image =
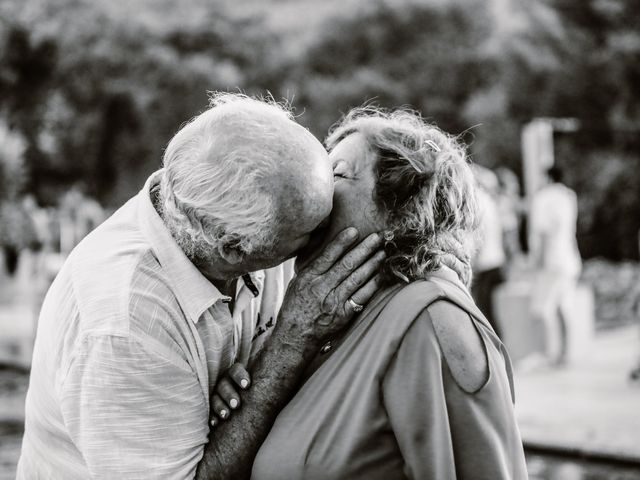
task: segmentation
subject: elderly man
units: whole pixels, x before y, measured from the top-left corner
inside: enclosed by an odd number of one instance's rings
[[[332,207],[333,181],[331,167],[322,145],[279,106],[228,93],[214,97],[212,107],[183,127],[169,143],[164,156],[164,169],[151,176],[140,193],[85,239],[70,255],[45,298],[40,318],[26,408],[26,423],[18,479],[154,478],[242,478],[250,473],[252,458],[275,417],[293,393],[305,367],[329,336],[344,327],[358,305],[367,302],[377,288],[375,271],[381,259],[378,237],[369,237],[347,253],[358,232],[346,230],[290,284],[291,261],[309,242],[311,233],[321,227]],[[243,406],[210,432],[210,401],[222,398],[237,409],[240,398],[218,385],[222,374],[236,362],[250,363],[252,386],[242,395]],[[235,379],[246,388],[248,379],[239,368]]]

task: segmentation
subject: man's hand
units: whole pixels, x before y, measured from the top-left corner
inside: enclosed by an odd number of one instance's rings
[[[243,365],[239,362],[230,367],[228,371],[216,385],[216,392],[212,395],[211,402],[211,418],[210,423],[213,428],[220,420],[224,420],[228,418],[232,409],[236,409],[240,407],[240,396],[239,391],[248,389],[251,382],[250,376]]]
[[[357,231],[351,227],[343,231],[325,248],[324,252],[297,276],[290,284],[279,314],[274,335],[278,335],[283,342],[301,351],[317,348],[324,340],[344,328],[356,313],[350,300],[360,305],[365,305],[379,288],[379,277],[375,274],[386,256],[381,250],[381,237],[376,233],[372,234],[351,250],[345,253],[357,238]]]
[[[211,430],[210,438],[198,467],[196,478],[205,480],[226,478],[243,479],[250,477],[252,463],[259,448],[269,431],[277,415],[295,393],[306,367],[316,354],[322,342],[346,326],[355,313],[349,299],[360,305],[366,304],[378,289],[378,279],[374,276],[385,256],[379,251],[382,242],[377,234],[369,236],[349,252],[345,253],[358,237],[354,229],[347,229],[337,236],[320,257],[298,275],[289,286],[273,332],[251,366],[252,387],[243,392],[243,407]]]

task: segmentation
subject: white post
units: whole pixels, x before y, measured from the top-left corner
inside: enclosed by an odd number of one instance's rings
[[[550,120],[542,118],[536,118],[524,126],[521,139],[522,151],[525,194],[528,204],[533,194],[543,185],[544,172],[554,165],[553,126]]]

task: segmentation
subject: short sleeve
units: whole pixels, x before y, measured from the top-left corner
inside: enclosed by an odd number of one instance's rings
[[[511,475],[524,465],[520,438],[515,421],[509,391],[498,382],[498,372],[492,372],[493,381],[467,391],[461,386],[447,362],[455,358],[453,350],[446,358],[435,330],[430,308],[419,315],[405,334],[383,380],[383,402],[404,461],[407,476],[413,479],[434,478],[446,480],[503,480],[527,477]],[[456,339],[452,344],[458,349],[463,363],[475,357],[465,355]],[[478,370],[484,378],[484,368]]]
[[[448,422],[446,401],[443,388],[442,363],[440,351],[428,312],[424,310],[414,322],[405,335],[391,364],[386,372],[383,382],[383,402],[405,463],[405,474],[412,479],[436,478],[440,480],[456,480],[454,455],[450,440],[451,436]]]
[[[93,478],[146,479],[157,478],[193,479],[208,436],[208,410],[203,393],[195,373],[175,365],[157,354],[146,351],[139,342],[127,337],[100,336],[87,338],[72,363],[60,389],[62,415],[70,436],[83,457]]]

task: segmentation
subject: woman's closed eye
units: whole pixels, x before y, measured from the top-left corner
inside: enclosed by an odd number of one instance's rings
[[[348,167],[344,161],[339,161],[334,165],[333,170],[333,174],[334,178],[347,179],[354,177],[350,172]]]

